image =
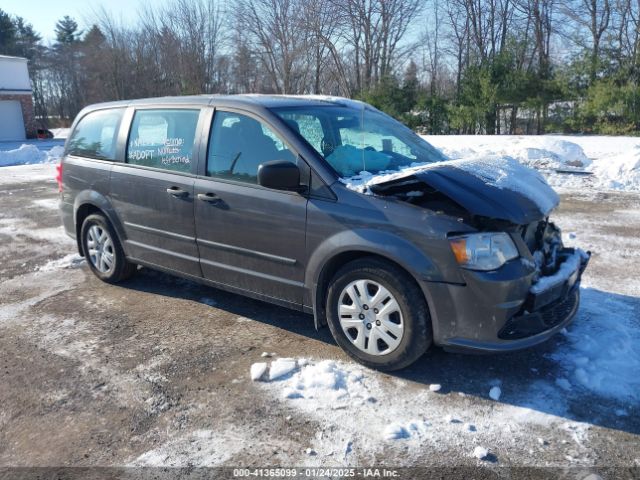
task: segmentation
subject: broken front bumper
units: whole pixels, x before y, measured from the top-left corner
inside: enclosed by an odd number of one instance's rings
[[[424,284],[423,289],[430,303],[435,342],[449,350],[491,351],[495,352],[516,350],[529,347],[545,341],[569,323],[578,310],[580,294],[579,288],[581,276],[589,261],[590,254],[586,254],[563,282],[554,283],[539,291],[531,289],[534,273],[521,261],[512,261],[499,270],[492,272],[465,272],[466,285],[436,284]],[[570,254],[575,253],[574,249],[563,249],[564,253]]]
[[[577,268],[569,274],[567,279],[552,285],[542,291],[534,293],[530,292],[524,304],[522,314],[516,315],[507,321],[505,325],[498,333],[498,337],[502,339],[519,339],[533,336],[546,331],[561,324],[565,324],[573,318],[579,306],[579,284],[581,277],[590,259],[590,255],[588,252],[586,257],[581,258]]]

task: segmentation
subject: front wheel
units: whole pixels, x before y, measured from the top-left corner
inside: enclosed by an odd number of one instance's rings
[[[133,264],[127,260],[119,240],[107,218],[100,214],[92,214],[87,217],[82,224],[81,233],[82,246],[84,255],[90,268],[95,275],[102,280],[109,283],[117,283],[131,277],[137,271],[137,265]]]
[[[416,361],[429,347],[432,341],[431,321],[426,303],[421,290],[412,278],[400,268],[389,262],[375,258],[364,258],[348,263],[337,272],[330,284],[327,297],[328,324],[335,340],[350,356],[368,367],[386,371],[401,369]]]

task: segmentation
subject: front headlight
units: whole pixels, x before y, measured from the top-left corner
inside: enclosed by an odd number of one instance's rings
[[[496,269],[500,267],[506,262],[519,256],[517,249],[509,235],[503,232],[496,233],[481,233],[457,236],[449,238],[451,248],[458,263],[462,266],[469,269],[486,271]]]

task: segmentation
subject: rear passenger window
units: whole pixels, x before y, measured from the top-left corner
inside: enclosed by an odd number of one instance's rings
[[[181,172],[192,172],[192,166],[195,135],[200,110],[166,109],[168,110],[136,110],[132,124],[127,147],[127,163]]]
[[[68,142],[67,153],[71,155],[80,156],[104,160],[115,160],[116,148],[118,131],[121,119],[123,115],[124,109],[113,109],[109,110],[102,110],[89,113],[80,120],[74,130]]]
[[[296,158],[282,139],[266,125],[259,121],[245,115],[229,112],[217,111],[214,118],[209,145],[207,168],[207,175],[217,177],[228,178],[248,183],[257,183],[257,172],[259,164],[273,160],[287,160],[296,163]]]

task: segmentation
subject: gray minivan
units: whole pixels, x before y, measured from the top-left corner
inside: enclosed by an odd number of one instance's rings
[[[362,364],[384,370],[403,368],[418,359],[433,343],[452,350],[507,351],[539,344],[564,327],[578,310],[580,278],[590,254],[563,246],[559,231],[548,217],[560,199],[539,174],[508,159],[448,159],[405,126],[365,103],[334,97],[238,95],[158,98],[93,105],[78,113],[59,168],[60,207],[63,224],[95,275],[110,284],[128,279],[140,265],[313,314],[317,329],[327,323],[337,343]]]

